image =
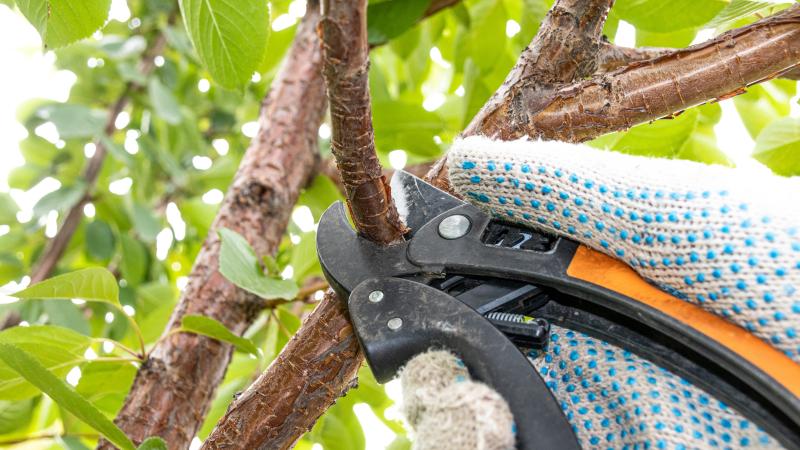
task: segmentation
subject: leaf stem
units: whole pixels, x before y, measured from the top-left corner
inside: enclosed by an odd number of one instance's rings
[[[127,318],[131,325],[138,339],[140,348],[140,353],[135,355],[141,360],[147,359],[147,353],[145,344],[141,330],[138,325],[133,316],[129,316],[125,311],[122,306],[114,306]]]
[[[144,356],[138,353],[134,350],[126,346],[120,342],[112,339],[99,337],[101,338],[94,338],[96,341],[113,343],[112,344],[129,354],[137,358],[142,361],[145,359]]]

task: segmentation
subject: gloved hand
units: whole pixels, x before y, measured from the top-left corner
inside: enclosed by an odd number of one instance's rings
[[[496,392],[486,385],[472,380],[463,362],[447,351],[433,350],[414,357],[403,369],[400,376],[403,393],[402,411],[404,416],[415,432],[414,446],[415,450],[509,450],[514,448],[513,417],[504,399]]]
[[[567,237],[627,262],[642,276],[680,298],[696,304],[744,327],[800,362],[800,253],[800,180],[754,175],[738,170],[683,161],[636,157],[563,143],[526,141],[496,142],[479,136],[455,142],[448,155],[450,181],[455,190],[474,204],[508,220]],[[781,448],[777,442],[734,410],[683,379],[627,351],[585,335],[553,326],[549,348],[529,356],[559,402],[584,448],[726,448]]]

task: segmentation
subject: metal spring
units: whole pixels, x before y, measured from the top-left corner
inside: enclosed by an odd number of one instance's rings
[[[529,321],[527,317],[521,314],[517,314],[500,312],[492,312],[486,315],[487,319],[502,321],[506,322],[525,323]]]

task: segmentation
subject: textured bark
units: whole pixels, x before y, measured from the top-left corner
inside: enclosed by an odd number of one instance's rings
[[[329,158],[321,161],[318,170],[319,173],[328,177],[337,187],[342,194],[345,195],[345,188],[335,162],[332,158]],[[423,177],[430,169],[432,164],[429,162],[411,165],[404,167],[403,170],[419,177]],[[390,168],[383,168],[382,171],[384,177],[390,180],[393,175],[394,170]]]
[[[674,51],[659,57],[631,63],[615,71],[556,89],[542,89],[540,85],[520,77],[510,77],[484,107],[470,126],[470,134],[482,134],[506,141],[523,137],[580,142],[614,131],[624,130],[638,124],[670,116],[692,106],[742,93],[748,86],[779,76],[794,76],[800,63],[800,5],[795,5],[775,15],[741,28],[729,31],[705,43]],[[443,158],[427,175],[433,183],[444,188],[449,188],[446,171],[446,163]]]
[[[349,1],[343,0],[323,0],[322,15],[318,28],[323,50],[323,71],[328,91],[332,129],[331,146],[345,189],[348,206],[358,233],[371,241],[387,244],[401,239],[406,229],[399,217],[375,150],[368,82],[369,51],[366,23],[366,0]]]
[[[552,90],[553,86],[583,78],[594,73],[597,68],[597,55],[602,44],[601,39],[602,27],[614,0],[557,0],[543,21],[537,34],[530,45],[524,51],[502,85],[462,133],[468,135],[482,133],[486,115],[492,113],[492,108],[486,108],[493,104],[501,104],[518,89],[525,88],[535,95]]]
[[[203,445],[202,449],[285,449],[291,447],[299,437],[308,431],[321,414],[353,385],[362,360],[358,341],[353,332],[343,303],[330,290],[314,311],[304,321],[299,331],[292,338],[278,357],[261,376],[236,399]]]
[[[31,274],[31,284],[39,282],[49,277],[61,258],[83,217],[83,208],[88,201],[101,169],[107,153],[106,145],[103,140],[96,140],[95,145],[96,151],[89,160],[82,173],[82,180],[86,186],[85,195],[74,205],[69,209],[55,236],[48,241]],[[128,82],[119,98],[109,108],[107,121],[104,127],[104,136],[111,136],[115,131],[115,122],[117,117],[129,103],[131,92],[138,87],[132,82]],[[153,70],[155,57],[161,53],[166,42],[165,34],[159,34],[143,57],[139,68],[142,75],[147,75]]]
[[[483,128],[487,118],[498,105],[503,105],[509,97],[513,98],[513,90],[524,87],[531,91],[533,96],[545,97],[559,86],[590,75],[597,70],[599,62],[598,54],[606,43],[602,38],[602,29],[614,0],[556,0],[530,44],[521,54],[517,62],[503,83],[463,131],[462,136],[485,134]],[[440,189],[453,193],[447,175],[446,155],[435,163],[427,174],[426,179]]]
[[[643,47],[634,48],[622,47],[607,42],[603,42],[599,49],[597,69],[596,75],[598,75],[609,72],[634,62],[643,61],[666,55],[673,52],[674,49],[665,48]]]
[[[166,330],[177,326],[185,314],[201,314],[218,320],[238,335],[247,329],[264,305],[257,297],[237,288],[219,273],[217,256],[220,245],[216,230],[226,227],[241,233],[260,255],[274,253],[280,242],[300,191],[312,173],[317,155],[317,135],[326,102],[324,85],[320,72],[320,54],[314,28],[318,19],[317,9],[310,6],[284,64],[262,106],[259,132],[250,145],[196,261],[185,289]],[[232,353],[232,346],[195,334],[175,333],[160,341],[140,369],[116,422],[137,444],[148,436],[162,436],[170,449],[186,449],[202,423],[216,388],[223,378]],[[112,448],[109,443],[102,441],[98,448]]]
[[[634,125],[664,117],[710,100],[728,97],[744,91],[747,86],[772,78],[800,64],[800,5],[795,5],[782,12],[743,28],[730,31],[705,43],[678,50],[659,58],[633,63],[619,70],[562,89],[545,98],[536,90],[524,83],[508,87],[501,101],[486,108],[478,128],[482,134],[508,140],[526,136],[574,142],[584,141],[609,132],[627,129]]]
[[[595,75],[600,75],[620,68],[635,62],[648,60],[671,54],[677,50],[673,48],[644,47],[632,48],[617,46],[608,42],[604,42],[600,48],[598,69]],[[794,80],[800,79],[800,68],[793,68],[780,74],[780,78]]]

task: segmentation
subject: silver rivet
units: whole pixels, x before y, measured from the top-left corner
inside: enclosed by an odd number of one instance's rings
[[[440,222],[438,229],[440,236],[446,239],[456,239],[465,236],[470,228],[471,224],[469,218],[463,215],[458,214],[447,217]]]
[[[381,302],[383,300],[384,296],[383,292],[379,290],[376,290],[369,293],[368,297],[369,301],[375,303]]]
[[[395,331],[401,328],[403,323],[402,319],[397,317],[389,320],[387,323],[388,328]]]

